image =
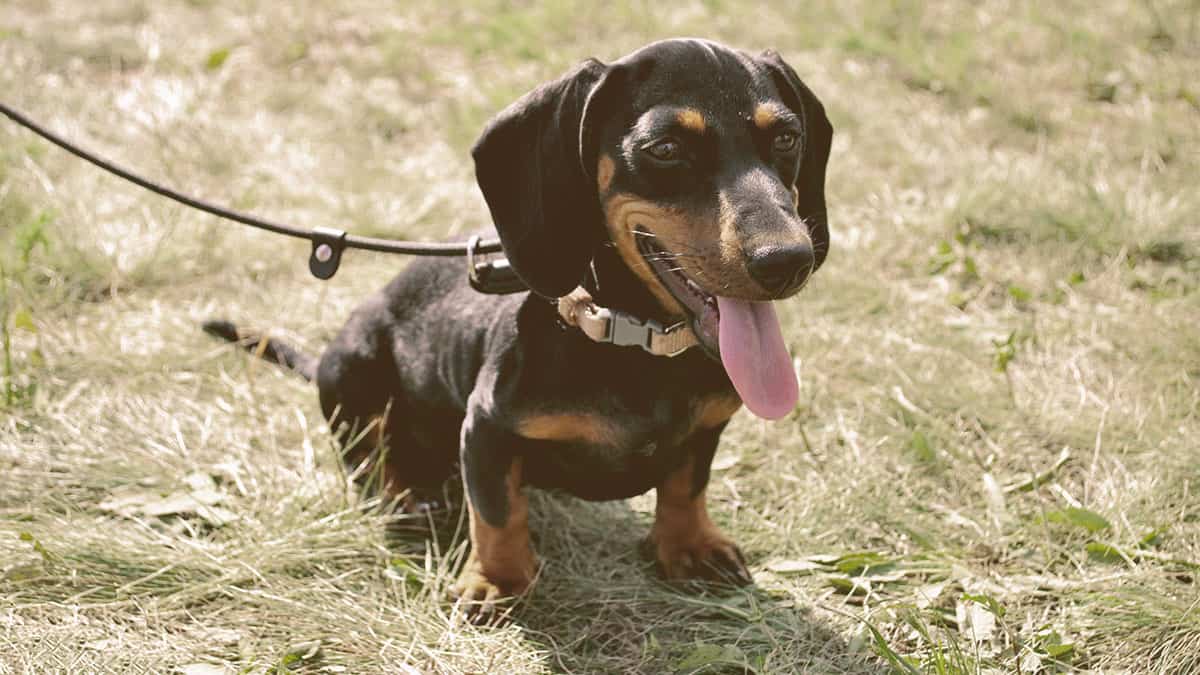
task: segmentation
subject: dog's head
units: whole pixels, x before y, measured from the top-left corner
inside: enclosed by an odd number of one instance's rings
[[[754,409],[741,384],[766,377],[765,369],[781,367],[779,350],[787,357],[769,301],[795,294],[823,261],[829,245],[823,180],[833,132],[822,105],[774,51],[752,56],[711,42],[681,39],[656,42],[607,66],[592,59],[560,79],[538,88],[499,114],[485,130],[473,150],[477,177],[513,269],[536,292],[547,297],[563,296],[579,284],[599,247],[610,243],[669,315],[687,315],[709,353],[719,354],[742,397]],[[758,399],[782,398],[760,390]]]

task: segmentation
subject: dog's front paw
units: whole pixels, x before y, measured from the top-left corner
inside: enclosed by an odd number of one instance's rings
[[[698,580],[742,586],[752,584],[753,580],[741,551],[730,539],[714,528],[684,536],[665,536],[653,533],[643,542],[643,551],[655,560],[660,575],[670,581]]]
[[[527,592],[533,581],[536,570],[536,562],[522,566],[507,578],[498,578],[494,575],[489,576],[476,556],[472,553],[451,590],[451,595],[473,623],[484,625],[503,622],[507,615],[507,610],[513,601]]]

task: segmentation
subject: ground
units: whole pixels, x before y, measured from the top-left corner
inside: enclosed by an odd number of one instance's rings
[[[357,301],[405,265],[404,259],[351,251],[332,282],[308,277],[305,244],[207,218],[114,180],[0,119],[0,672],[370,672],[521,673],[1200,672],[1200,190],[1200,5],[1193,1],[1093,2],[851,0],[826,4],[680,0],[674,3],[457,0],[400,3],[173,0],[6,0],[0,14],[0,98],[128,165],[208,198],[297,224],[401,238],[451,237],[484,225],[487,212],[473,183],[467,148],[487,118],[514,97],[591,55],[609,60],[657,37],[699,34],[749,49],[777,48],[825,102],[837,131],[828,172],[832,254],[807,290],[780,310],[802,380],[802,405],[778,424],[737,414],[723,440],[709,494],[715,520],[741,543],[757,583],[747,590],[685,592],[659,583],[635,546],[651,522],[652,496],[602,505],[536,493],[532,529],[546,565],[534,590],[503,627],[473,627],[443,598],[466,547],[457,511],[438,521],[433,539],[346,487],[311,386],[205,337],[198,322],[218,315],[272,330],[317,352]]]

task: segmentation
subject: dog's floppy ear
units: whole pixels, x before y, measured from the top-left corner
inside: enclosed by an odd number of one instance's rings
[[[827,211],[824,191],[826,167],[829,158],[833,129],[822,104],[800,79],[792,68],[772,49],[761,54],[760,60],[764,63],[788,106],[804,120],[803,156],[795,184],[798,195],[798,214],[807,223],[813,243],[815,258],[814,270],[823,263],[829,248],[829,237]]]
[[[472,149],[477,181],[486,200],[506,254],[516,274],[536,293],[551,298],[566,295],[579,284],[597,247],[603,240],[604,228],[594,172],[594,135],[587,118],[598,106],[597,95],[604,86],[608,67],[593,58],[559,79],[537,88],[502,111],[489,123]]]

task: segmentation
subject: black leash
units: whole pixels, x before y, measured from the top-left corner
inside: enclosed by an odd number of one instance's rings
[[[0,102],[0,112],[17,123],[63,149],[104,170],[150,191],[209,214],[282,235],[306,239],[313,243],[308,265],[312,274],[321,280],[329,279],[336,273],[344,249],[351,248],[385,253],[444,257],[467,256],[471,283],[478,291],[489,293],[509,293],[526,289],[508,266],[506,260],[476,261],[475,256],[503,251],[497,239],[482,240],[476,236],[463,243],[413,242],[358,236],[334,228],[318,227],[307,230],[246,214],[184,194],[138,175],[104,158],[85,150],[42,126],[23,114]]]

